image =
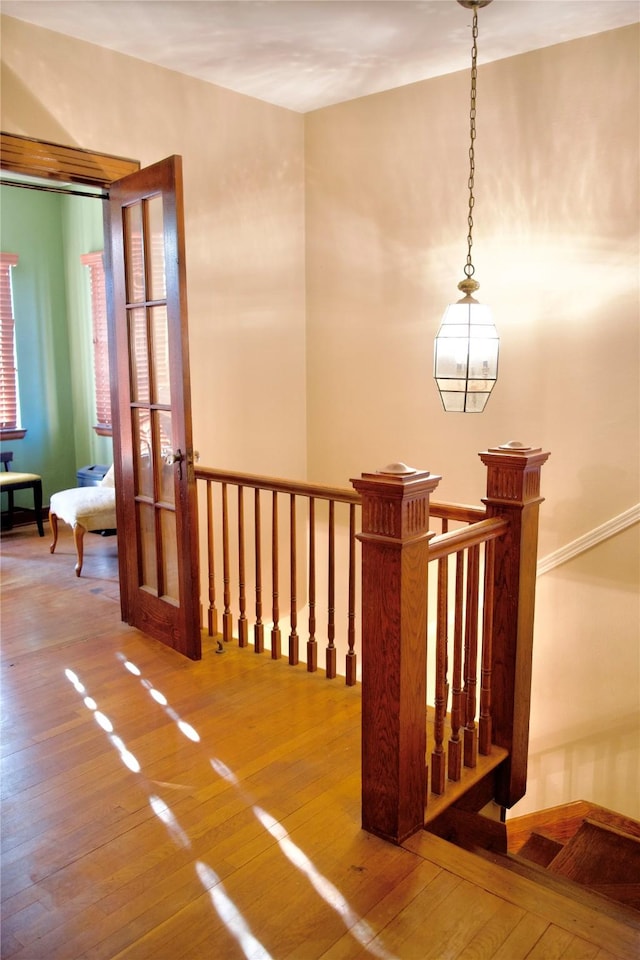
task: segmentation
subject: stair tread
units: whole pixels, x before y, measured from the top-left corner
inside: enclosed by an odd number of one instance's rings
[[[527,841],[518,851],[518,855],[529,861],[546,867],[563,848],[563,844],[541,832],[533,832]]]
[[[586,817],[584,823],[605,833],[622,838],[629,842],[630,846],[640,847],[640,833],[628,828],[628,825],[622,826],[618,824],[591,817]]]
[[[567,842],[578,830],[585,819],[591,819],[614,827],[640,839],[640,823],[632,818],[587,801],[580,800],[550,808],[507,820],[510,852],[517,853],[533,831],[541,833],[562,843]]]
[[[553,874],[545,867],[524,859],[517,854],[508,853],[503,855],[492,852],[475,849],[475,853],[505,867],[518,875],[533,881],[550,891],[562,896],[568,897],[580,904],[595,909],[611,918],[627,924],[640,932],[640,918],[638,910],[627,901],[623,902],[608,895],[605,890],[597,891],[590,887],[583,886],[560,874]]]
[[[640,839],[618,829],[588,818],[584,821],[577,833],[561,850],[548,866],[549,871],[583,885],[608,891],[606,895],[625,902],[636,909],[640,909]]]

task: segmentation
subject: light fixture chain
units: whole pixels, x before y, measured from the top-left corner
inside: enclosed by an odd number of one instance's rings
[[[468,229],[467,243],[468,249],[466,263],[464,271],[466,277],[471,278],[475,272],[475,268],[472,262],[473,226],[473,212],[475,201],[474,192],[475,160],[476,118],[477,57],[478,19],[478,7],[474,4],[473,11],[472,38],[473,38],[471,76],[470,117],[469,176],[468,182],[469,194]]]

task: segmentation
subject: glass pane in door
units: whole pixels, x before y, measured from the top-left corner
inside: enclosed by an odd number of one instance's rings
[[[179,595],[178,564],[176,528],[176,517],[174,511],[162,509],[160,512],[161,532],[163,547],[162,559],[163,563],[163,593],[164,597],[179,603]]]
[[[146,200],[147,227],[148,231],[147,240],[147,254],[149,261],[149,289],[147,299],[154,301],[166,299],[166,283],[165,258],[163,208],[162,196],[158,195]]]
[[[140,534],[140,561],[139,578],[140,586],[148,588],[157,594],[158,590],[157,571],[157,559],[155,517],[155,508],[149,504],[139,502],[137,506],[138,512],[138,522]]]
[[[147,310],[143,307],[137,307],[128,311],[129,329],[129,341],[131,396],[132,402],[145,403],[150,403],[149,353],[147,333]]]
[[[174,453],[174,444],[171,415],[169,411],[154,411],[154,418],[155,427],[159,439],[161,454],[157,461],[158,479],[158,499],[166,504],[175,504],[175,481],[176,471],[183,469],[181,465],[169,462]]]
[[[149,308],[150,318],[151,344],[151,362],[154,372],[154,390],[153,403],[167,405],[171,404],[169,353],[167,313],[166,304]]]
[[[126,277],[126,295],[128,303],[138,303],[145,299],[144,262],[142,212],[142,204],[138,202],[124,208],[125,273]]]
[[[145,408],[133,408],[132,414],[135,495],[153,501],[154,496],[152,444],[151,433],[151,424],[149,410]]]

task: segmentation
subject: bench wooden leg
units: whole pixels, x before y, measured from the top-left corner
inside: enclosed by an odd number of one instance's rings
[[[50,553],[53,554],[57,543],[58,535],[58,519],[56,514],[49,511],[49,521],[53,537],[52,541],[50,545]]]
[[[76,523],[73,528],[73,533],[77,556],[77,563],[75,567],[76,576],[80,577],[83,561],[83,542],[85,529],[81,524]]]
[[[34,509],[39,535],[40,537],[44,537],[44,532],[42,516],[42,482],[39,480],[34,483],[33,489],[34,493]]]
[[[9,480],[10,474],[4,473],[3,478],[4,482],[1,486],[2,492],[7,492],[8,500],[7,529],[12,529],[14,516],[14,492],[17,490],[26,490],[30,489],[33,491],[34,507],[34,513],[40,537],[44,537],[44,531],[42,515],[42,483],[40,479],[34,480],[18,480],[13,483]]]

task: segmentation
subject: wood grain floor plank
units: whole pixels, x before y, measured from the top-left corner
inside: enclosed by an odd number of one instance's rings
[[[594,960],[600,952],[598,946],[587,942],[580,938],[574,937],[562,954],[562,960]]]
[[[509,901],[525,907],[528,911],[564,928],[573,935],[577,935],[606,949],[612,950],[616,956],[637,960],[640,943],[640,924],[631,923],[626,924],[597,911],[592,907],[547,889],[525,877],[518,876],[466,851],[455,848],[436,836],[423,833],[415,835],[403,845],[409,849],[439,863],[446,869],[456,870],[460,875]]]
[[[527,912],[523,912],[523,916],[506,938],[500,945],[493,956],[493,960],[525,960],[547,930],[550,924],[542,918]]]
[[[202,661],[190,662],[119,621],[116,544],[99,537],[89,543],[86,578],[73,575],[73,545],[68,535],[53,558],[34,532],[20,530],[4,538],[0,564],[2,581],[3,789],[2,822],[2,960],[256,960],[351,960],[374,957],[384,960],[550,960],[544,952],[576,960],[635,960],[638,931],[557,896],[440,840],[422,837],[398,848],[366,833],[360,827],[360,690],[252,652],[230,643],[219,656],[214,641],[205,641]],[[137,760],[139,770],[125,764],[124,748]]]
[[[352,960],[352,958],[368,956],[393,956],[386,942],[385,931],[407,904],[412,902],[441,872],[437,867],[425,861],[421,864],[413,861],[409,872],[392,885],[369,910],[363,912],[360,926],[345,931],[340,938],[325,951],[319,955],[325,960]]]
[[[478,928],[473,937],[460,951],[456,956],[456,960],[492,960],[525,915],[524,910],[510,903],[500,901],[494,913]]]
[[[552,924],[547,928],[542,936],[528,955],[527,960],[559,960],[563,955],[575,938],[567,931],[560,928]]]

